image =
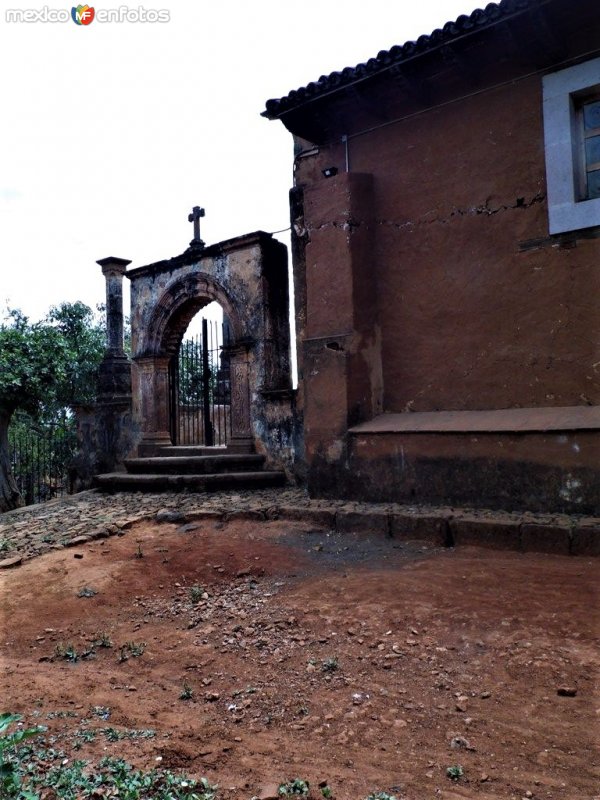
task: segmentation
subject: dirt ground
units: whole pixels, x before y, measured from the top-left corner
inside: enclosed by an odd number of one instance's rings
[[[599,590],[600,560],[470,549],[440,550],[409,542],[316,530],[303,523],[209,520],[185,525],[141,523],[123,535],[44,555],[0,576],[3,709],[24,714],[27,722],[47,725],[53,746],[73,756],[95,760],[109,753],[146,768],[159,764],[219,783],[219,799],[270,797],[278,782],[300,776],[315,786],[326,780],[338,800],[361,800],[373,791],[387,791],[401,800],[428,798],[559,798],[589,800],[600,797]],[[450,781],[446,768],[461,765],[464,776]]]

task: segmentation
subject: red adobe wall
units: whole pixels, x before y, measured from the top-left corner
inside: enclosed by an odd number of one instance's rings
[[[313,493],[387,500],[409,499],[507,507],[591,512],[600,509],[600,439],[597,433],[531,431],[530,435],[493,433],[473,438],[463,431],[449,438],[421,433],[347,435],[348,429],[383,412],[504,409],[600,405],[600,242],[596,239],[548,240],[542,120],[541,76],[534,76],[454,102],[349,139],[349,173],[344,173],[344,145],[322,146],[318,155],[298,159],[293,217],[298,237],[294,262],[301,379],[309,486]],[[333,164],[341,170],[335,178],[323,178],[320,170]]]
[[[579,241],[574,249],[547,247],[520,252],[521,242],[548,236],[541,107],[541,78],[534,77],[444,107],[350,140],[351,171],[373,175],[373,245],[368,272],[378,291],[386,411],[501,408],[517,406],[600,404],[600,355],[597,333],[600,328],[600,241]],[[312,203],[305,211],[308,227],[321,226],[329,211]],[[348,289],[333,279],[326,292],[333,303],[332,293]],[[319,157],[323,166],[333,158],[327,150]],[[337,269],[333,256],[330,271],[335,276]]]

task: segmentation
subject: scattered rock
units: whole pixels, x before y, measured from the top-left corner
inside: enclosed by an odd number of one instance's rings
[[[166,509],[161,509],[156,513],[155,517],[155,521],[161,523],[170,523],[181,522],[185,520],[185,516],[182,512]]]
[[[182,533],[186,533],[194,531],[199,529],[202,526],[198,523],[191,522],[183,525],[178,528],[178,532]]]
[[[65,542],[65,547],[73,547],[81,545],[86,543],[90,541],[88,536],[77,536]]]
[[[466,712],[468,707],[468,697],[465,695],[461,695],[457,698],[455,707],[457,711],[462,712]]]
[[[454,736],[450,742],[450,747],[453,749],[462,749],[472,751],[476,750],[469,742],[467,739],[461,736]]]
[[[273,783],[274,784],[269,784],[264,787],[257,796],[258,800],[280,800],[279,788],[279,784]]]
[[[6,569],[15,567],[21,565],[22,561],[22,556],[14,556],[0,561],[0,569]]]
[[[557,695],[564,697],[575,697],[577,694],[577,688],[573,686],[562,686],[557,689]]]

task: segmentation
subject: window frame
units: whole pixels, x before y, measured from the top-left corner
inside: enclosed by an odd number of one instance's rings
[[[587,191],[582,112],[583,104],[600,94],[600,58],[596,58],[542,77],[545,154],[548,200],[549,224],[550,235],[579,230],[600,225],[600,197],[588,199],[584,196]]]

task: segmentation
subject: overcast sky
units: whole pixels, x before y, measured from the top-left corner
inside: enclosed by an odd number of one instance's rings
[[[186,216],[196,203],[207,208],[201,235],[207,244],[255,230],[275,231],[289,226],[287,196],[292,180],[292,139],[281,123],[268,121],[260,116],[267,98],[279,97],[327,73],[368,59],[380,50],[413,39],[476,7],[474,0],[348,0],[258,1],[148,0],[129,4],[129,9],[169,9],[169,23],[136,22],[76,24],[72,22],[6,22],[6,8],[71,11],[67,4],[5,0],[0,11],[0,59],[2,120],[0,134],[0,303],[20,308],[34,320],[44,315],[52,304],[80,299],[92,306],[104,300],[104,282],[95,260],[110,255],[132,259],[132,268],[183,252],[193,235]],[[93,3],[96,11],[119,8],[119,2]]]

